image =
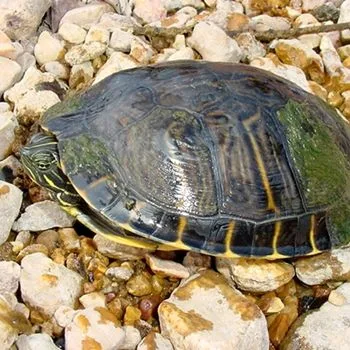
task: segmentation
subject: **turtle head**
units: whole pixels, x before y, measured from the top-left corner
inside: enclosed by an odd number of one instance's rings
[[[21,161],[26,171],[34,182],[43,187],[49,190],[51,195],[59,201],[61,205],[76,205],[79,197],[66,175],[65,175],[61,169],[56,137],[42,133],[38,133],[32,137],[28,145],[22,148],[21,153]]]

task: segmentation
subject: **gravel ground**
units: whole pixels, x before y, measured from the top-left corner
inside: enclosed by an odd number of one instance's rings
[[[305,28],[350,22],[350,0],[241,0],[123,0],[95,1],[63,0],[0,0],[0,199],[0,343],[3,349],[65,349],[69,350],[222,349],[350,350],[350,248],[339,249],[312,257],[281,261],[215,258],[191,252],[155,252],[151,250],[121,246],[91,232],[76,223],[40,188],[27,177],[18,159],[20,149],[37,129],[36,122],[49,107],[119,71],[148,64],[183,59],[242,63],[265,69],[292,81],[305,90],[318,96],[339,110],[344,117],[350,119],[350,29],[340,31],[301,33]]]

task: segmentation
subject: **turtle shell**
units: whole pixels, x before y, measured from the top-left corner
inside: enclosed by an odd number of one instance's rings
[[[192,249],[215,255],[230,256],[262,256],[271,258],[312,254],[345,244],[350,240],[350,166],[349,162],[350,146],[349,125],[326,103],[290,82],[267,72],[246,65],[184,61],[122,71],[107,78],[84,94],[73,98],[50,109],[42,120],[42,127],[57,136],[62,168],[77,191],[95,213],[112,227],[122,227],[138,235],[185,249]]]

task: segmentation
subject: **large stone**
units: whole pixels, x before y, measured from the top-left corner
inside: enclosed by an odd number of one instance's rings
[[[73,227],[74,219],[64,211],[63,211],[57,203],[53,201],[45,200],[47,201],[38,202],[31,205],[27,207],[25,211],[13,226],[13,230],[18,231],[28,230],[29,231],[41,231],[56,227]]]
[[[18,125],[17,119],[16,119],[15,115],[11,112],[0,112],[0,161],[6,158],[11,152],[11,147],[13,143],[15,140],[15,135],[14,133],[15,129]]]
[[[247,259],[241,258],[237,259],[221,258],[216,258],[216,264],[218,271],[222,273],[228,280],[234,281],[238,288],[244,290],[258,293],[262,293],[274,290],[289,282],[293,278],[295,273],[293,266],[285,262],[272,261],[261,259]]]
[[[341,305],[334,305],[328,302],[322,305],[319,310],[300,316],[289,331],[280,348],[282,350],[319,350],[323,349],[332,350],[341,350],[349,349],[350,327],[350,283],[345,283],[336,289],[337,293],[343,297],[345,303]]]
[[[47,31],[43,31],[40,35],[37,43],[34,48],[34,53],[37,61],[40,65],[44,64],[48,62],[61,60],[64,56],[65,53],[64,44]]]
[[[206,270],[191,277],[173,292],[170,298],[161,303],[158,310],[161,330],[162,335],[170,339],[176,350],[202,350],[206,349],[225,350],[237,349],[264,350],[269,348],[269,344],[266,320],[259,308],[245,297],[238,291],[229,285],[225,278],[212,270]]]
[[[239,62],[242,56],[242,52],[235,40],[231,38],[219,27],[215,24],[210,22],[199,22],[194,29],[191,37],[187,41],[190,46],[199,52],[203,59],[209,61]]]
[[[4,92],[10,88],[20,79],[21,73],[22,70],[20,65],[16,62],[8,58],[0,56],[0,69],[1,73],[0,86],[0,97],[2,96]]]
[[[344,248],[342,249],[335,249],[329,252],[328,252],[310,257],[301,258],[297,260],[295,264],[296,274],[299,279],[306,284],[311,285],[323,284],[329,281],[343,281],[350,280],[350,248]]]
[[[15,220],[19,213],[20,208],[22,203],[22,199],[23,195],[21,190],[20,190],[15,186],[9,183],[0,180],[0,223],[1,221],[0,230],[0,245],[4,243],[8,238],[12,226]]]
[[[0,29],[4,31],[12,40],[20,40],[29,38],[34,35],[43,17],[51,5],[51,0],[1,0],[0,5]]]
[[[77,273],[65,267],[64,265],[56,263],[42,253],[34,253],[24,257],[21,262],[22,269],[20,279],[20,284],[21,294],[24,301],[44,314],[49,316],[53,316],[56,310],[61,306],[68,306],[74,308],[77,304],[77,299],[80,295],[82,290],[82,284],[83,278]]]
[[[102,350],[113,350],[120,349],[125,339],[125,331],[120,327],[120,323],[116,316],[106,308],[102,307],[91,308],[91,307],[84,310],[78,311],[75,315],[72,322],[65,328],[65,348],[68,350],[72,349],[77,350],[97,349]]]

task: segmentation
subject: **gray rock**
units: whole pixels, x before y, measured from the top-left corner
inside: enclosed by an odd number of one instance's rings
[[[23,194],[17,187],[9,183],[0,180],[0,223],[1,221],[0,230],[0,244],[2,244],[7,240],[10,233],[11,228],[15,220],[19,213],[20,207],[21,207]]]
[[[20,266],[16,263],[12,261],[0,261],[0,294],[7,293],[16,293],[18,286],[20,275]]]
[[[56,32],[59,26],[59,24],[63,16],[69,11],[77,7],[79,7],[83,5],[81,1],[79,0],[51,0],[51,6],[48,12],[48,23],[51,28],[53,32]]]
[[[29,38],[34,35],[43,17],[51,5],[51,0],[2,0],[0,3],[0,29],[4,31],[12,40],[19,40]]]
[[[74,218],[73,218],[61,209],[57,202],[47,200],[41,202],[35,203],[27,207],[24,213],[20,217],[13,225],[13,230],[18,231],[26,230],[31,231],[41,231],[56,227],[71,227],[74,222]]]
[[[328,2],[314,9],[310,12],[315,16],[315,18],[321,22],[324,22],[330,20],[336,23],[339,17],[340,11],[334,4],[333,2]]]
[[[24,301],[44,314],[52,317],[59,306],[68,306],[74,308],[81,293],[83,278],[77,273],[65,267],[64,265],[56,263],[42,253],[34,253],[24,257],[21,262],[20,288],[22,297]]]

